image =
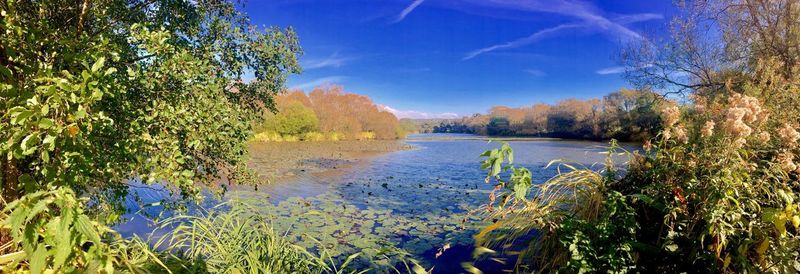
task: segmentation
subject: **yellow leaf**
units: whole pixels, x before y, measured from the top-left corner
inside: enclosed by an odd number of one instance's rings
[[[794,215],[792,219],[792,225],[793,225],[795,229],[799,229],[797,228],[800,227],[800,215]]]
[[[775,219],[774,217],[773,223],[779,235],[782,237],[786,235],[786,229],[785,224],[786,226],[787,219],[786,215],[782,213],[778,214],[776,214]]]
[[[730,255],[726,255],[723,263],[723,269],[727,269],[731,261],[731,257]]]
[[[476,241],[480,242],[487,234],[496,229],[500,226],[500,222],[498,221],[493,224],[488,226],[480,231],[475,237]]]
[[[756,250],[757,254],[762,255],[764,254],[769,247],[770,241],[769,243],[769,239],[765,239],[757,246]]]
[[[472,265],[472,264],[468,262],[464,262],[463,261],[462,266],[465,270],[466,271],[473,274],[481,274],[482,272],[482,271]]]

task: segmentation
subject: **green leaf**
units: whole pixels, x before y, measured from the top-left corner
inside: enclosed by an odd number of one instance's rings
[[[45,268],[47,264],[47,247],[43,244],[39,244],[36,249],[31,255],[29,259],[30,269],[30,273],[35,274],[42,273]]]
[[[17,252],[1,255],[0,256],[0,265],[8,265],[21,260],[25,258],[27,254],[23,251],[19,251]]]
[[[18,178],[18,182],[23,186],[31,186],[37,183],[36,182],[29,174],[23,174]]]
[[[83,119],[86,115],[87,114],[85,109],[81,107],[79,107],[77,112],[75,114],[76,119]]]
[[[42,212],[47,210],[47,206],[51,203],[48,199],[41,199],[27,212],[27,216],[25,220],[25,222],[29,222],[39,214]]]
[[[2,74],[4,76],[9,78],[12,77],[12,71],[4,66],[0,66],[0,74]]]
[[[29,110],[25,110],[23,111],[22,111],[11,119],[11,123],[19,125],[25,123],[29,117],[31,117],[34,113],[34,112]]]
[[[75,224],[78,231],[85,236],[94,243],[100,243],[100,237],[94,226],[92,224],[90,219],[85,215],[79,215]]]
[[[34,153],[38,144],[41,141],[39,136],[39,132],[34,132],[27,136],[23,139],[20,146],[23,151],[23,155],[29,155]]]
[[[57,243],[55,249],[55,253],[53,261],[53,268],[58,269],[66,260],[69,256],[72,250],[73,245],[71,239],[72,236],[69,227],[71,222],[70,218],[61,218],[59,223],[59,227],[56,236]],[[68,209],[65,210],[69,211]]]
[[[95,73],[101,69],[104,65],[105,61],[105,58],[104,57],[100,57],[93,65],[91,69],[92,72]]]
[[[43,118],[39,120],[38,127],[43,129],[47,129],[51,128],[54,124],[54,123],[51,119],[45,118]]]
[[[44,137],[43,144],[44,146],[47,150],[52,151],[53,151],[55,147],[55,141],[56,137],[52,135],[48,135]]]

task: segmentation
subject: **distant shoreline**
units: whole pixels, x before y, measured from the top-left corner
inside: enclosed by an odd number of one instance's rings
[[[448,136],[414,137],[408,137],[404,140],[474,140],[497,141],[556,141],[573,140],[571,139],[556,138],[544,137],[512,137],[490,136],[486,136],[477,135],[473,136],[466,136],[462,137],[458,136]]]

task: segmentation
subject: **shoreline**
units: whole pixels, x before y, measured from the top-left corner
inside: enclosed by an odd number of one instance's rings
[[[335,175],[343,172],[374,157],[387,153],[413,149],[415,146],[406,143],[402,140],[344,140],[342,141],[309,141],[287,142],[265,142],[257,141],[251,142],[248,146],[250,157],[247,165],[257,173],[261,183],[268,184],[290,181],[306,175],[321,176]]]

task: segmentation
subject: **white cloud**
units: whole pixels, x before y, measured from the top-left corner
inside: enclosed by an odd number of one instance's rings
[[[596,73],[602,75],[617,74],[625,72],[625,67],[619,66],[615,66],[617,67],[610,67],[601,69],[596,71]]]
[[[515,48],[531,44],[543,38],[558,32],[565,29],[582,27],[582,25],[576,24],[564,24],[554,27],[545,29],[538,31],[527,37],[522,38],[512,41],[487,47],[472,51],[465,56],[462,60],[468,60],[473,58],[481,54],[501,49]]]
[[[405,118],[418,119],[453,119],[462,117],[456,113],[444,112],[446,113],[430,113],[422,112],[411,110],[400,110],[384,105],[378,105],[379,109],[389,112],[393,114],[399,119]]]
[[[543,71],[536,69],[527,69],[523,71],[533,76],[540,77],[548,75]]]
[[[320,78],[304,83],[293,86],[288,89],[292,90],[302,90],[311,89],[320,86],[332,84],[339,84],[347,78],[346,76],[329,76]]]
[[[393,22],[393,23],[397,23],[401,21],[409,14],[420,5],[425,1],[423,0],[415,0],[401,12]]]
[[[306,70],[323,68],[330,67],[338,68],[355,59],[354,57],[339,56],[338,52],[336,52],[325,58],[313,59],[309,59],[302,62],[301,65]]]
[[[515,48],[528,45],[548,36],[552,36],[565,30],[572,29],[582,29],[592,32],[604,33],[622,41],[643,40],[643,36],[623,25],[648,20],[663,19],[662,15],[650,13],[623,15],[617,16],[612,20],[605,17],[599,9],[587,3],[568,1],[516,0],[502,0],[494,1],[472,0],[475,5],[489,6],[491,8],[509,9],[519,11],[552,13],[574,18],[581,22],[565,24],[543,29],[525,37],[505,43],[498,44],[473,51],[466,55],[463,60],[471,59],[481,54],[501,49]]]

